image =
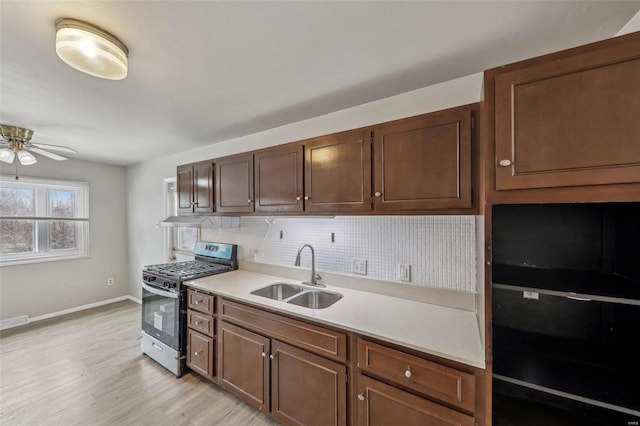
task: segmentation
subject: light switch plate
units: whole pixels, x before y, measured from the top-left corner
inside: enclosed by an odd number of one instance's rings
[[[367,259],[352,258],[352,273],[357,274],[363,275],[367,275]]]

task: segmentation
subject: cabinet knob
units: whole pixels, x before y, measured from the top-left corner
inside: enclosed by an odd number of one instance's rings
[[[270,353],[269,357],[271,360],[275,359],[275,355],[271,354]]]
[[[311,198],[308,196],[304,196],[304,200],[308,200]]]
[[[200,300],[195,300],[193,303],[197,305],[198,304],[202,301]]]
[[[412,377],[412,373],[410,369],[411,368],[407,368],[407,370],[405,372],[405,377],[409,378]]]
[[[199,356],[202,352],[201,351],[199,352],[200,351],[195,351],[194,354],[195,356]]]
[[[365,399],[365,397],[363,393],[359,393],[357,396],[357,397],[360,401],[364,401]]]
[[[247,202],[250,203],[253,201],[250,199],[248,199]]]
[[[195,321],[195,325],[198,326],[196,325],[200,325],[200,321]]]
[[[511,160],[507,159],[503,159],[499,161],[499,165],[502,167],[507,167],[511,165],[512,164]]]
[[[303,197],[297,196],[296,199],[298,201],[300,201],[302,198]]]
[[[380,197],[382,195],[381,192],[375,192],[375,194],[373,194],[377,197]]]
[[[262,352],[261,355],[263,358],[266,358],[267,354],[264,352]]]

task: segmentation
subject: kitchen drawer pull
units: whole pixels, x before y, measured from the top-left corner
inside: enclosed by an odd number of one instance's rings
[[[498,164],[502,167],[507,167],[511,165],[512,164],[511,160],[507,159],[501,159]]]
[[[365,399],[364,393],[359,393],[357,396],[357,397],[360,401],[364,401]]]
[[[200,303],[202,300],[194,300],[194,304],[196,304],[196,305]]]
[[[375,194],[373,194],[377,197],[381,197],[382,196],[381,192],[375,192]]]
[[[266,358],[267,354],[264,352],[262,352],[261,355],[263,358]]]
[[[269,357],[272,361],[273,360],[275,359],[275,355],[271,354],[270,353]]]
[[[408,367],[404,374],[405,374],[405,377],[410,378],[412,377],[412,373],[410,369],[410,367]]]
[[[304,196],[304,200],[308,200],[311,198],[308,196]]]
[[[297,196],[296,199],[296,201],[300,201],[302,198],[303,197]]]
[[[195,323],[196,326],[200,325],[201,322],[196,320]]]
[[[195,351],[194,354],[195,356],[199,356],[202,352],[201,351],[199,352],[200,351]]]
[[[247,202],[250,203],[253,201],[250,199],[248,199]]]

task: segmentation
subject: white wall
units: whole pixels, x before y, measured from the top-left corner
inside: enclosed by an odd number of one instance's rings
[[[258,133],[132,166],[127,169],[127,195],[129,235],[130,273],[130,294],[140,298],[140,274],[144,265],[164,262],[163,243],[164,228],[156,229],[154,224],[164,218],[163,191],[163,178],[175,176],[175,167],[181,164],[238,153],[322,135],[471,103],[478,102],[480,98],[482,85],[482,73],[472,75],[432,86],[303,121]]]
[[[5,266],[0,267],[0,319],[14,318],[22,315],[39,316],[119,297],[129,295],[126,225],[125,168],[89,162],[70,160],[59,162],[39,156],[36,165],[20,166],[18,175],[35,177],[89,182],[90,190],[89,258]],[[14,166],[0,167],[0,174],[15,174]],[[107,277],[112,277],[116,280],[114,286],[106,286]]]
[[[633,32],[640,31],[640,9],[628,22],[625,26],[622,27],[620,31],[615,35],[617,36],[621,36],[619,35],[627,34]]]

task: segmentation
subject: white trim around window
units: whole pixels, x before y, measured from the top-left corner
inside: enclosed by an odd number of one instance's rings
[[[0,175],[0,250],[0,266],[75,259],[89,257],[89,184],[85,182],[23,177],[18,180],[13,176]]]

